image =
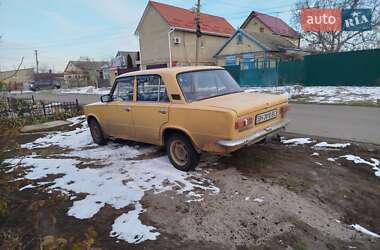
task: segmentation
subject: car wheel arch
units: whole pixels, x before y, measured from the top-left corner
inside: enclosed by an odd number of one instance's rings
[[[189,134],[188,132],[180,128],[172,127],[168,127],[164,129],[162,133],[162,144],[165,146],[167,141],[170,136],[171,135],[177,133],[177,134],[181,134],[187,137],[190,141],[197,152],[200,153],[201,151],[201,149],[195,144],[193,139]]]
[[[102,129],[103,129],[103,125],[100,121],[97,116],[93,114],[89,114],[88,116],[87,114],[87,123],[90,127],[90,121],[95,121],[99,124]],[[108,137],[108,134],[103,130],[104,135]]]
[[[87,121],[88,125],[91,121],[95,121],[99,123],[100,124],[96,116],[92,115],[88,115],[87,117]]]

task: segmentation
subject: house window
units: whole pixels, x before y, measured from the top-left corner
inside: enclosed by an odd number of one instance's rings
[[[238,34],[237,37],[237,44],[242,44],[243,43],[243,39],[242,34]]]
[[[260,27],[260,32],[263,33],[264,33],[264,28],[262,27]]]
[[[236,65],[236,56],[228,56],[224,58],[225,60],[225,65]]]
[[[103,72],[103,78],[104,80],[108,80],[109,78],[109,69],[104,69]]]
[[[134,83],[134,77],[127,77],[129,78],[124,78],[118,79],[112,95],[113,95],[113,100],[126,101],[133,101]]]
[[[137,101],[156,102],[169,102],[169,100],[167,94],[165,85],[160,76],[156,75],[151,75],[149,76],[138,76],[137,79]]]
[[[253,62],[255,57],[255,54],[253,53],[246,53],[242,55],[242,62]]]

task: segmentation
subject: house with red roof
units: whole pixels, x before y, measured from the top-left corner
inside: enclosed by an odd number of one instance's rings
[[[139,39],[140,51],[140,62],[142,67],[147,69],[154,68],[174,66],[186,66],[195,64],[196,46],[196,14],[194,11],[165,4],[152,1],[149,1],[140,20],[135,32]],[[228,39],[234,34],[235,30],[225,18],[217,16],[201,13],[200,16],[200,26],[202,35],[199,42],[199,64],[204,65],[215,65],[215,60],[214,56],[217,50]]]
[[[248,62],[260,62],[265,61],[266,67],[276,67],[276,62],[280,60],[290,60],[301,59],[308,53],[300,48],[300,34],[297,32],[281,19],[276,17],[254,11],[251,12],[251,13],[236,32],[220,47],[215,54],[217,65],[236,65],[243,61]]]
[[[300,34],[296,31],[280,18],[261,13],[256,11],[252,11],[250,15],[246,19],[240,27],[240,28],[249,33],[261,33],[277,35],[287,39],[299,48],[300,38]]]

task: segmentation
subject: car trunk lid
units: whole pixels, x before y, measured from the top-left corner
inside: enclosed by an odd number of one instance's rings
[[[288,101],[287,97],[282,95],[265,94],[261,93],[247,92],[240,92],[238,93],[230,94],[198,101],[198,104],[206,105],[212,107],[223,108],[235,111],[239,117],[275,106]]]

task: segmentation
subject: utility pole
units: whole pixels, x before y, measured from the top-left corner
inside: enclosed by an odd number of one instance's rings
[[[196,60],[196,65],[200,64],[199,63],[200,38],[202,36],[201,32],[200,23],[201,23],[200,18],[200,9],[201,7],[200,0],[197,0],[196,11],[196,16],[195,20],[196,26],[196,57],[195,62]]]
[[[38,50],[34,50],[35,54],[36,66],[36,73],[39,73],[39,69],[38,54]]]

